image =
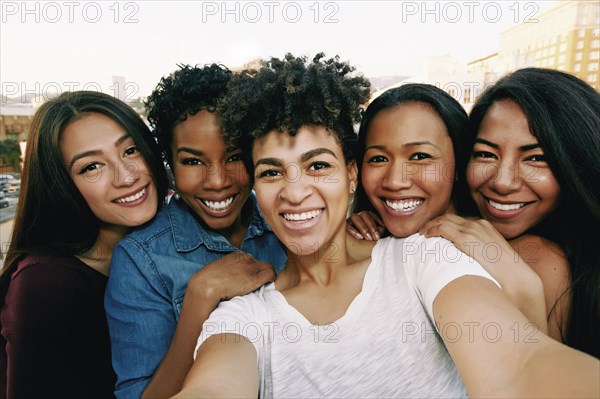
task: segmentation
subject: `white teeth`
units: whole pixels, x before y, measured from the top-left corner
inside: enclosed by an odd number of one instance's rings
[[[499,210],[506,211],[514,210],[519,209],[526,205],[526,203],[503,204],[498,203],[494,201],[488,199],[489,204],[494,208]]]
[[[227,207],[231,205],[235,197],[236,196],[234,196],[220,202],[215,202],[206,200],[202,200],[205,205],[212,210],[218,211],[226,209]]]
[[[387,200],[385,201],[387,206],[388,206],[394,210],[399,211],[409,211],[414,209],[421,205],[424,201],[423,199],[416,200],[412,199],[414,200],[405,200],[395,201]]]
[[[142,197],[146,192],[146,188],[145,188],[133,195],[115,200],[115,202],[120,203],[129,203],[134,201]]]
[[[288,220],[289,221],[303,221],[315,218],[317,216],[323,211],[321,210],[312,210],[314,211],[299,213],[301,214],[295,213],[289,213],[283,214],[284,219]]]

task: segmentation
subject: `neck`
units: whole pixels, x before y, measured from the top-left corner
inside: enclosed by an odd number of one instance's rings
[[[319,248],[315,252],[305,255],[299,255],[287,249],[288,262],[285,269],[281,274],[282,282],[278,277],[278,289],[286,289],[300,284],[304,282],[311,282],[318,285],[325,286],[334,283],[337,279],[340,273],[344,273],[346,267],[352,262],[347,250],[346,239],[346,233],[343,231],[331,241]]]
[[[94,245],[87,251],[79,256],[78,257],[79,259],[90,267],[107,276],[110,268],[110,262],[113,250],[118,241],[123,238],[125,234],[129,231],[129,228],[123,226],[107,225],[101,225],[99,232],[98,237]]]

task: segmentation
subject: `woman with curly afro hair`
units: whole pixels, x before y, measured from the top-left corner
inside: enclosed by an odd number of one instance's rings
[[[252,181],[245,167],[241,149],[234,145],[225,145],[216,113],[218,103],[225,93],[232,74],[227,68],[214,64],[203,67],[181,66],[178,70],[161,80],[147,101],[148,118],[162,151],[163,159],[172,170],[175,194],[150,224],[129,234],[115,248],[105,302],[111,338],[113,365],[117,374],[116,394],[117,398],[150,397],[167,397],[177,392],[193,361],[193,350],[203,322],[220,301],[249,292],[272,280],[285,263],[285,253],[259,211],[252,191]]]
[[[527,320],[510,302],[484,268],[443,238],[426,238],[418,234],[403,238],[387,237],[375,243],[362,240],[373,249],[366,257],[354,258],[347,249],[346,219],[349,203],[357,185],[357,168],[352,152],[356,137],[352,126],[358,121],[360,106],[368,97],[370,84],[347,63],[318,55],[310,61],[288,54],[283,60],[272,58],[257,71],[244,74],[230,82],[228,94],[219,106],[226,135],[251,150],[256,196],[263,215],[286,249],[288,260],[285,269],[271,282],[255,292],[220,303],[203,326],[192,367],[178,397],[258,397],[262,398],[355,397],[467,397],[467,391],[452,360],[456,361],[471,396],[546,396],[552,392],[591,395],[600,367],[593,359],[540,334],[536,343],[515,342],[510,334],[484,336],[479,329],[467,338],[456,339],[456,325],[475,329],[477,323],[495,323],[506,333],[514,323],[526,324]],[[571,367],[560,371],[562,377],[544,381],[547,369],[556,370],[557,358]]]

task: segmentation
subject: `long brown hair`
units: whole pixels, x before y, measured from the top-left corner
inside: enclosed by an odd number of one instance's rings
[[[27,254],[80,254],[90,249],[97,240],[100,223],[87,204],[75,185],[64,163],[60,148],[60,141],[62,133],[69,124],[90,113],[99,113],[111,118],[131,135],[154,178],[161,206],[169,184],[160,156],[160,151],[149,129],[136,112],[123,102],[106,94],[90,91],[66,92],[43,104],[35,114],[29,131],[18,203],[12,236],[4,266],[0,272],[1,286],[5,287],[18,261]],[[0,295],[2,303],[4,295]]]

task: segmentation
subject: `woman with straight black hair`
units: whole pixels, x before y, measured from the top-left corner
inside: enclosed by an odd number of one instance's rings
[[[0,315],[2,347],[0,353],[2,397],[113,397],[115,375],[111,365],[110,346],[103,299],[113,247],[130,228],[144,224],[153,218],[165,198],[168,182],[160,157],[160,151],[146,125],[133,109],[114,97],[99,92],[82,91],[65,93],[43,104],[35,114],[29,132],[19,199],[11,242],[0,278]]]
[[[590,86],[575,76],[555,70],[535,68],[525,68],[507,75],[483,93],[472,109],[467,130],[468,148],[472,149],[467,168],[459,169],[458,192],[464,194],[463,200],[458,202],[460,214],[482,216],[486,221],[475,221],[454,217],[444,217],[431,223],[426,229],[428,235],[441,235],[457,244],[493,236],[486,233],[496,229],[541,277],[544,286],[549,334],[556,339],[596,357],[600,357],[600,249],[596,236],[589,233],[600,230],[600,164],[600,95]]]

